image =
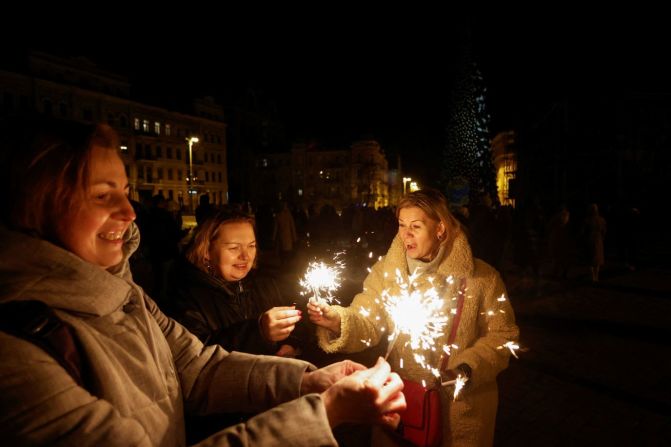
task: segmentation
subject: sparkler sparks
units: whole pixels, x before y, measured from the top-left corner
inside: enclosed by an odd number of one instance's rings
[[[498,347],[496,348],[499,349],[507,348],[515,358],[519,358],[516,353],[517,350],[520,350],[520,346],[516,343],[512,341],[509,341]]]
[[[330,304],[335,300],[332,294],[341,286],[340,274],[345,265],[340,261],[336,261],[335,266],[330,266],[322,262],[314,262],[310,263],[303,278],[299,282],[300,286],[304,288],[307,293],[312,292],[310,299],[319,302],[326,302]]]
[[[458,375],[456,379],[455,380],[455,387],[453,396],[453,400],[456,400],[459,394],[464,387],[466,383],[468,380],[468,378],[461,375]]]
[[[465,387],[467,380],[468,382],[468,377],[458,374],[456,378],[452,380],[446,381],[441,382],[441,386],[449,386],[454,385],[455,388],[453,394],[453,400],[456,400],[461,391]]]
[[[407,284],[403,279],[399,270],[396,270],[396,280],[401,290],[398,295],[391,295],[388,290],[382,291],[382,303],[389,317],[394,322],[394,331],[389,337],[389,343],[386,356],[388,356],[400,334],[405,334],[409,336],[408,344],[413,351],[423,350],[424,351],[435,350],[435,340],[441,337],[448,318],[443,310],[444,302],[438,295],[438,291],[433,286],[423,292],[411,287],[419,275],[414,274],[409,277]],[[424,356],[415,352],[414,358],[417,363],[435,374],[435,369],[428,365]],[[431,277],[428,281],[433,285]]]

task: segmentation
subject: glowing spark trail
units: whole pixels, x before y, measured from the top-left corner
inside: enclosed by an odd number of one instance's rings
[[[441,382],[441,386],[447,386],[454,385],[455,388],[453,394],[453,400],[456,400],[458,396],[468,380],[468,378],[458,373],[456,379]]]
[[[507,348],[515,358],[519,358],[516,353],[517,350],[520,350],[520,346],[514,342],[510,341],[505,343],[501,346],[497,347],[497,349],[500,349]]]
[[[382,292],[382,302],[389,317],[394,322],[394,331],[389,337],[389,343],[386,354],[387,358],[400,334],[406,334],[411,339],[407,342],[413,351],[421,350],[426,351],[435,349],[435,340],[441,337],[448,318],[443,311],[444,303],[434,286],[423,292],[410,287],[419,275],[413,274],[408,279],[408,283],[404,282],[399,270],[396,273],[397,282],[401,290],[399,295],[390,295],[387,290]],[[426,364],[424,356],[416,353],[414,357],[416,362],[425,368],[430,370],[436,374],[436,369]]]
[[[322,262],[314,262],[310,263],[303,278],[299,282],[300,286],[304,288],[307,292],[312,292],[310,299],[319,302],[324,302],[331,304],[334,300],[332,293],[336,291],[340,286],[340,274],[343,268],[343,263],[338,261],[335,266],[330,266]]]

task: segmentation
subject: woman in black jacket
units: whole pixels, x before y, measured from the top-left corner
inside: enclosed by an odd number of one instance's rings
[[[252,217],[234,208],[225,208],[215,213],[198,227],[184,259],[179,265],[175,275],[174,300],[176,307],[176,319],[207,344],[219,344],[229,351],[286,356],[297,356],[299,340],[291,335],[301,318],[301,311],[283,299],[274,281],[252,272],[256,259],[257,246]]]

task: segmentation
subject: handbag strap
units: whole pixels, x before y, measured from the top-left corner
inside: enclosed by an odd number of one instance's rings
[[[448,345],[452,345],[456,337],[457,330],[459,325],[466,291],[466,279],[464,276],[460,281],[456,308],[457,310],[454,316],[452,325],[450,333],[448,339]],[[444,372],[446,370],[450,355],[448,354],[444,354],[441,363],[440,368],[440,372]]]
[[[0,330],[17,337],[27,340],[40,347],[50,355],[70,374],[77,384],[86,388],[83,378],[82,369],[81,350],[74,335],[74,331],[57,316],[51,307],[43,302],[34,300],[26,301],[11,301],[0,304]]]

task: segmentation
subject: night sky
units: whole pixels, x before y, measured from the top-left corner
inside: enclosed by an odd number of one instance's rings
[[[132,83],[134,97],[170,107],[181,99],[201,95],[212,95],[227,107],[238,103],[249,88],[253,88],[263,102],[275,105],[278,119],[286,125],[288,140],[315,139],[327,145],[342,147],[361,137],[376,137],[391,158],[400,152],[406,172],[421,177],[435,177],[442,150],[457,53],[470,40],[472,57],[478,62],[489,90],[487,104],[492,117],[491,132],[523,128],[555,102],[569,95],[606,96],[641,90],[668,94],[671,74],[664,59],[668,32],[648,18],[641,20],[624,15],[616,19],[606,17],[566,19],[554,15],[531,19],[497,17],[472,19],[470,26],[445,19],[442,27],[415,23],[413,27],[388,25],[367,29],[331,25],[320,31],[321,23],[313,23],[302,33],[294,27],[291,34],[278,25],[264,32],[218,33],[212,29],[187,35],[162,32],[160,41],[152,43],[144,37],[157,31],[135,26],[120,48],[119,44],[75,40],[68,44],[35,45],[35,49],[66,56],[82,55],[110,70],[126,74]]]

